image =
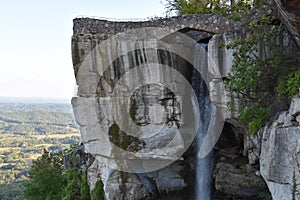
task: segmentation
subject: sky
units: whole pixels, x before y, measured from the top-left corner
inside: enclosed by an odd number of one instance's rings
[[[115,19],[143,19],[156,16],[160,17],[165,16],[164,4],[164,0],[8,0],[0,0],[0,87],[0,96],[59,98],[69,99],[74,95],[75,81],[72,64],[71,53],[72,20],[79,16],[91,16]]]

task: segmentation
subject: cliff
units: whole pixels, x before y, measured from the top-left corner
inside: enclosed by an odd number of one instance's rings
[[[210,196],[213,167],[216,190],[223,194],[241,198],[255,198],[267,191],[256,165],[260,159],[260,170],[274,199],[281,199],[283,196],[290,200],[293,195],[293,188],[299,177],[299,168],[297,164],[299,143],[299,106],[296,99],[289,111],[282,114],[272,125],[253,137],[245,135],[245,128],[236,120],[238,114],[227,109],[227,103],[236,98],[236,94],[230,93],[226,90],[222,80],[226,79],[231,70],[234,50],[219,47],[241,38],[240,25],[218,15],[186,15],[178,17],[152,20],[145,22],[118,22],[85,18],[74,19],[74,33],[72,39],[72,52],[73,64],[78,90],[77,96],[72,98],[72,102],[75,118],[80,127],[81,137],[85,152],[89,155],[87,176],[91,192],[99,180],[104,184],[105,199],[124,199],[169,198],[168,193],[183,191],[175,194],[177,199],[206,199]],[[249,158],[249,163],[242,158],[242,153]],[[215,148],[215,168],[212,155]],[[292,40],[287,35],[286,40]],[[291,156],[293,160],[286,160]]]
[[[196,52],[197,41],[205,41],[202,43],[211,46],[207,41],[216,33],[232,26],[224,18],[214,15],[198,15],[155,20],[147,22],[113,22],[83,18],[74,20],[74,32],[72,44],[74,69],[78,86],[78,97],[72,98],[72,103],[76,121],[80,126],[85,151],[91,154],[96,158],[88,170],[88,178],[92,190],[97,181],[101,180],[104,184],[105,195],[106,199],[139,199],[167,192],[181,190],[194,184],[195,167],[196,147],[194,140],[199,124],[200,117],[207,117],[198,115],[202,112],[207,114],[208,119],[217,124],[222,124],[224,117],[222,113],[223,105],[219,82],[223,77],[215,65],[210,72],[201,66],[208,63],[205,51],[199,46]],[[217,142],[217,136],[207,134],[203,139],[208,148],[201,151],[206,154],[213,149],[213,143]],[[205,105],[210,96],[212,101],[216,104],[211,111]],[[220,132],[221,126],[210,126],[211,132]],[[194,74],[205,73],[203,77]],[[193,85],[193,80],[200,84]],[[228,68],[221,65],[222,70]],[[207,91],[209,84],[211,91]],[[192,68],[197,65],[199,69]],[[189,190],[195,190],[191,186]]]

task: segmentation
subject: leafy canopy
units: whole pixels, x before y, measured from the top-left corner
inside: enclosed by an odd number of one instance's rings
[[[78,159],[76,153],[71,151],[77,146],[73,144],[70,149],[67,149],[58,153],[51,153],[44,149],[43,155],[33,162],[28,184],[26,185],[25,194],[26,199],[31,200],[89,200],[92,198],[90,194],[89,187],[87,179],[87,171],[85,166],[82,171],[78,171],[80,163],[78,163]],[[103,199],[103,185],[100,179],[96,189],[94,189],[93,196],[94,199]],[[63,164],[63,160],[67,152],[71,152],[71,157],[70,155],[67,160],[71,162],[71,167],[67,168]],[[96,195],[99,195],[99,198],[96,198]]]

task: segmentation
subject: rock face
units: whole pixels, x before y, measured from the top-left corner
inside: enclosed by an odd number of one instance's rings
[[[300,198],[298,190],[300,177],[300,167],[299,163],[300,155],[300,122],[299,118],[300,112],[300,98],[296,96],[292,99],[290,107],[288,111],[284,111],[279,114],[276,119],[270,122],[270,125],[260,129],[256,135],[249,135],[245,137],[244,144],[244,153],[248,158],[249,164],[254,165],[259,164],[261,174],[265,181],[274,200],[287,200],[298,199]]]
[[[300,126],[299,122],[300,108],[300,98],[293,98],[289,111],[281,113],[278,118],[274,121],[270,127],[265,127],[263,130],[263,134],[260,159],[260,171],[268,186],[274,200],[283,200],[300,199],[299,189],[300,171]]]
[[[99,179],[104,183],[105,199],[143,199],[160,194],[183,190],[188,186],[193,190],[195,171],[196,146],[194,139],[199,120],[215,120],[212,132],[220,132],[223,126],[217,127],[218,123],[222,124],[220,117],[224,117],[224,93],[221,84],[223,76],[228,73],[232,52],[220,49],[221,40],[228,42],[228,35],[212,36],[217,33],[234,28],[226,19],[216,15],[192,15],[165,19],[160,19],[147,22],[113,22],[84,18],[74,20],[74,34],[72,40],[72,50],[74,70],[78,87],[78,96],[73,98],[72,102],[75,118],[80,127],[84,147],[85,151],[95,157],[88,170],[88,179],[91,191]],[[213,144],[218,136],[209,137],[203,136],[203,142],[207,147],[200,150],[204,156],[213,148]],[[224,55],[226,61],[217,62],[207,58],[205,48],[215,56]],[[207,98],[214,105],[208,115],[204,115],[207,105],[203,103]],[[196,89],[200,91],[200,100],[192,95]],[[222,71],[216,76],[212,76],[218,69]],[[193,71],[193,66],[202,66],[198,69]],[[127,133],[138,133],[134,136]],[[166,69],[164,65],[172,67]],[[197,74],[201,72],[202,78]]]
[[[222,81],[230,73],[234,51],[220,48],[220,44],[227,44],[240,37],[238,24],[232,24],[226,19],[217,15],[187,15],[166,19],[158,19],[145,22],[116,22],[85,18],[74,19],[74,33],[72,39],[72,58],[78,89],[77,96],[72,99],[72,104],[76,121],[80,125],[82,148],[88,155],[88,166],[87,175],[91,192],[97,181],[101,180],[104,185],[105,199],[169,199],[159,195],[175,192],[194,194],[196,157],[211,151],[219,135],[204,138],[202,153],[196,156],[197,144],[194,139],[198,121],[209,119],[214,126],[213,132],[222,132],[224,119],[239,131],[221,136],[218,148],[221,162],[216,165],[215,174],[216,189],[224,193],[252,199],[265,189],[259,173],[245,163],[231,163],[227,160],[235,160],[240,156],[244,142],[243,154],[248,157],[250,165],[260,165],[260,170],[271,192],[274,199],[291,199],[293,194],[290,190],[299,183],[299,136],[300,106],[299,99],[294,99],[289,112],[283,112],[271,127],[266,127],[255,136],[243,136],[243,130],[236,122],[237,113],[226,111],[226,102],[235,99],[235,95],[225,91]],[[192,83],[205,83],[199,89],[203,95],[199,98]],[[173,199],[193,199],[194,195],[184,196],[173,193]],[[207,101],[208,98],[212,105],[209,109],[197,105]],[[202,74],[202,79],[194,80],[195,72]],[[194,51],[202,45],[205,51]],[[203,66],[196,70],[194,66]],[[223,132],[228,131],[225,125]],[[211,110],[208,116],[206,110]],[[217,70],[218,76],[213,75]],[[295,193],[297,199],[300,195]]]
[[[246,135],[244,141],[244,150],[243,154],[248,158],[249,164],[253,165],[258,164],[259,164],[259,162],[261,151],[261,145],[263,133],[263,130],[261,129],[254,135]]]

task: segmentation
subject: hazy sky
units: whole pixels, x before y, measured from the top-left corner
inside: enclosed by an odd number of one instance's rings
[[[0,96],[37,97],[71,98],[73,94],[75,82],[72,65],[71,55],[72,20],[78,16],[84,15],[119,19],[128,18],[144,18],[165,15],[163,4],[164,0],[5,0],[0,0],[0,25],[1,29],[0,34]]]

